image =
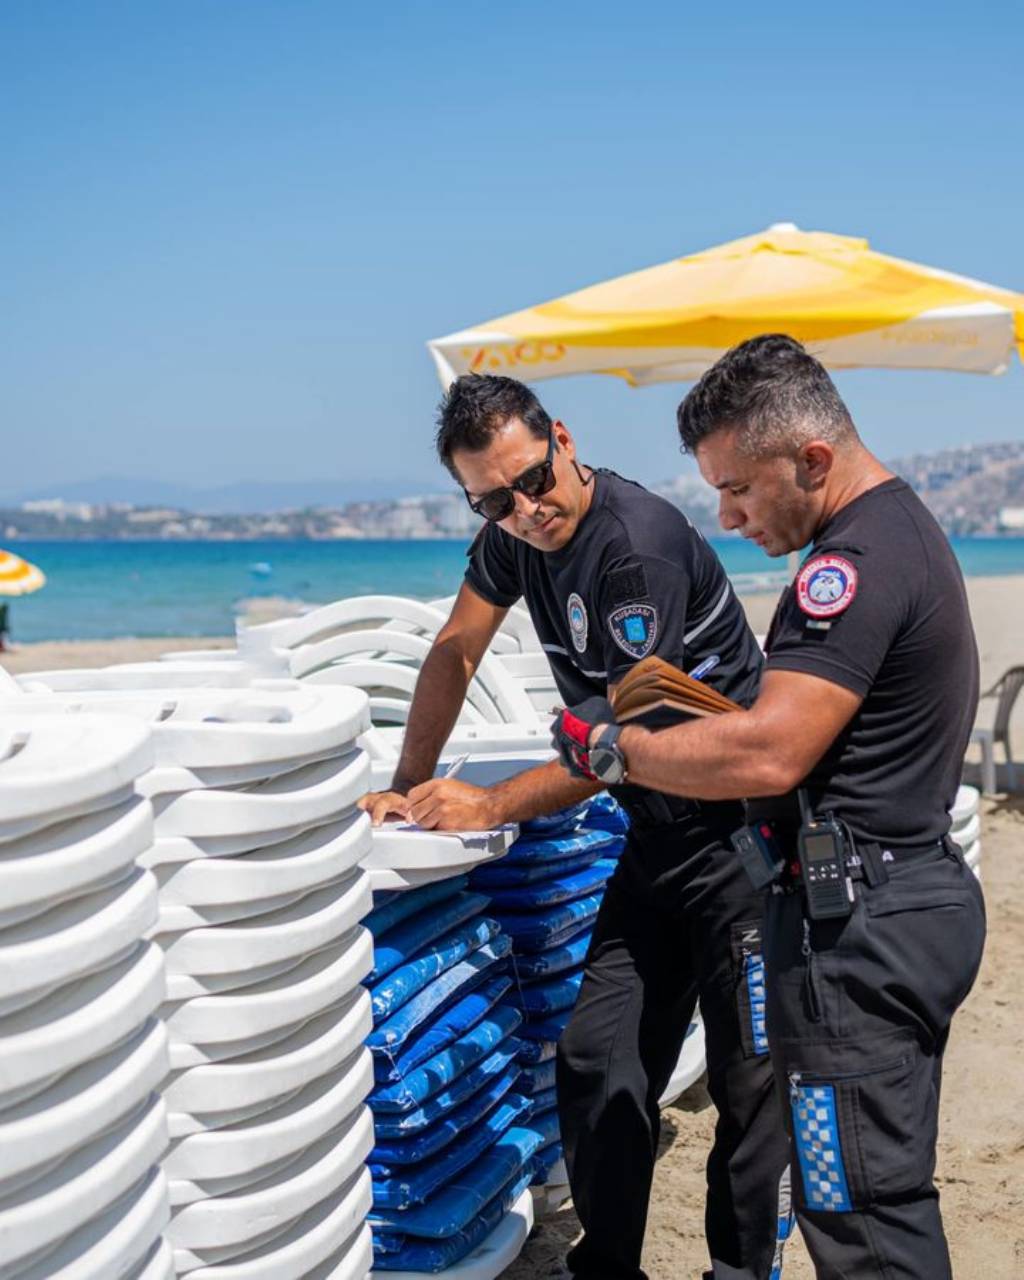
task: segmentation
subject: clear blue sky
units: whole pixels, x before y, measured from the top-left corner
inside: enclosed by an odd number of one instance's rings
[[[1024,25],[1020,3],[951,6],[913,3],[688,5],[673,3],[366,4],[251,0],[10,0],[0,8],[0,409],[3,431],[0,495],[113,473],[209,485],[245,480],[390,478],[428,490],[444,487],[431,452],[433,408],[440,392],[423,341],[569,290],[790,219],[804,227],[867,236],[877,248],[1024,290],[1024,122],[1021,86]],[[1024,433],[1024,374],[1018,364],[1001,380],[946,374],[849,373],[839,380],[870,445],[885,455]],[[575,429],[586,457],[648,481],[679,471],[672,412],[685,386],[634,391],[605,378],[542,383],[544,402]]]

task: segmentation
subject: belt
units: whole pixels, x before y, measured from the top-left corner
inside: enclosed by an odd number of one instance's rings
[[[887,882],[889,878],[888,866],[907,865],[934,855],[939,850],[949,852],[956,846],[949,836],[919,845],[895,847],[872,838],[859,838],[848,835],[849,847],[845,863],[846,873],[854,882],[864,882],[870,887],[876,887]],[[796,857],[787,855],[785,868],[781,877],[782,888],[798,888],[802,879],[801,867]],[[792,847],[797,828],[789,824],[772,824],[773,832],[781,848]]]
[[[614,798],[627,810],[632,824],[645,828],[667,825],[700,813],[701,805],[699,801],[668,795],[628,784],[611,788]]]

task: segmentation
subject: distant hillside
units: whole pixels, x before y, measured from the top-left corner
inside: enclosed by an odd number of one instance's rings
[[[908,480],[922,497],[947,533],[962,535],[989,535],[1024,531],[1020,526],[1024,513],[1024,445],[1023,441],[971,446],[893,460],[888,463],[891,469]]]
[[[885,464],[912,485],[949,535],[1024,534],[1024,440],[971,446],[890,460]],[[690,474],[655,484],[652,488],[680,508],[705,535],[721,535],[722,531],[717,521],[717,496],[701,479]]]

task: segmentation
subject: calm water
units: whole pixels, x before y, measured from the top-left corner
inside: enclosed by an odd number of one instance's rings
[[[36,595],[11,601],[12,639],[25,642],[53,639],[183,635],[208,636],[231,634],[237,601],[262,594],[322,602],[356,594],[383,593],[432,598],[456,591],[465,566],[465,543],[458,541],[418,542],[102,543],[22,541],[4,545],[39,565],[48,575],[48,586]],[[967,576],[1024,574],[1024,539],[959,539],[952,544]],[[731,576],[741,590],[756,581],[779,581],[784,562],[770,560],[755,546],[724,538],[713,543]]]

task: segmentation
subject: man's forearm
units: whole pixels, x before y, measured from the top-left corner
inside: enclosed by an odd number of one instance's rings
[[[474,670],[458,646],[442,642],[433,648],[423,663],[416,686],[404,735],[401,755],[392,786],[394,790],[403,792],[432,777],[440,754],[456,722]]]
[[[496,823],[518,822],[552,813],[586,799],[605,789],[605,783],[574,778],[555,760],[527,770],[489,788],[487,793],[495,806]]]
[[[736,712],[720,716],[703,718],[654,732],[635,726],[625,726],[618,742],[626,758],[628,781],[657,791],[695,799],[717,800],[780,794],[792,784],[779,767],[777,750],[755,716],[748,712]]]

